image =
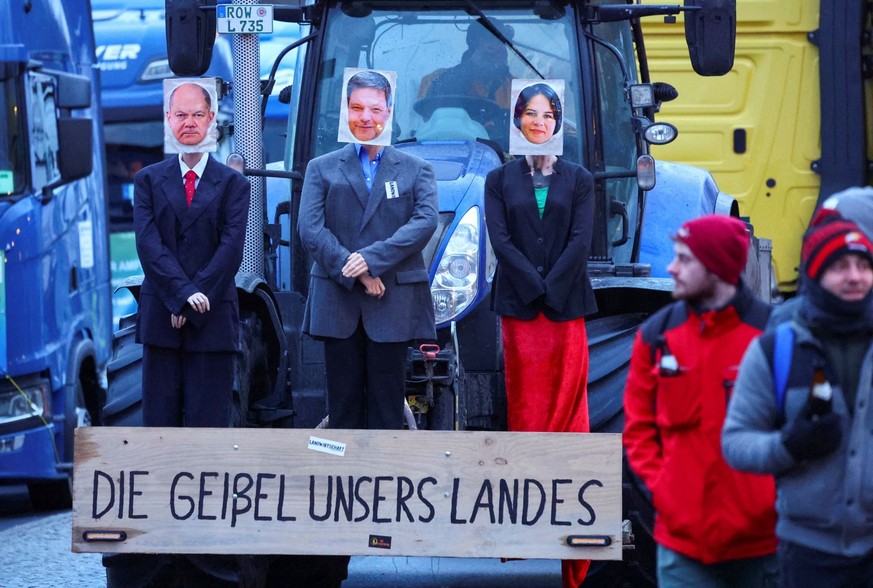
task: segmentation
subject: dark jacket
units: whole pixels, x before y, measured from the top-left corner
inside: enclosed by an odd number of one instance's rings
[[[497,314],[527,320],[534,318],[541,312],[552,321],[566,321],[596,312],[596,303],[587,270],[593,228],[594,200],[592,175],[581,166],[559,159],[555,163],[542,219],[539,215],[530,168],[524,158],[519,158],[491,171],[487,177],[485,187],[485,216],[490,240],[498,261],[493,296],[494,309]]]
[[[772,477],[741,473],[729,467],[722,457],[720,439],[728,402],[743,353],[765,326],[770,308],[755,298],[748,288],[742,287],[729,305],[724,308],[697,313],[685,301],[678,301],[657,312],[643,324],[635,340],[624,396],[625,422],[623,440],[629,464],[651,491],[656,514],[654,537],[658,543],[705,564],[772,554],[776,551],[775,522],[775,486]],[[679,369],[659,369],[662,357],[671,353]]]
[[[178,157],[172,157],[141,170],[135,177],[134,225],[137,249],[145,277],[141,289],[137,327],[137,341],[146,344],[195,352],[236,351],[238,347],[239,317],[235,277],[242,260],[249,205],[249,182],[244,176],[210,157],[198,185],[192,204],[187,206]],[[199,291],[209,298],[211,310],[199,315],[187,303],[188,297]],[[171,327],[171,315],[185,315],[189,323],[182,330]]]

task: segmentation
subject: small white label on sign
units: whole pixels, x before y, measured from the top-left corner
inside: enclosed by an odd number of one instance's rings
[[[344,456],[346,445],[345,443],[328,440],[312,436],[310,436],[308,443],[308,449],[339,456]]]
[[[92,222],[89,220],[78,222],[80,261],[80,267],[83,269],[91,269],[94,265],[93,232]]]
[[[386,195],[387,199],[399,198],[399,190],[396,181],[390,181],[385,183]]]
[[[218,33],[233,34],[257,34],[273,32],[273,6],[260,4],[250,5],[221,4],[216,6],[216,24]]]

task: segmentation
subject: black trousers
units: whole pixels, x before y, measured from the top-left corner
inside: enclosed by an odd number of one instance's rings
[[[782,572],[782,587],[787,588],[873,588],[873,553],[860,557],[845,557],[824,552],[780,539],[778,551]]]
[[[405,383],[405,367],[407,351],[412,341],[381,343],[372,341],[367,335],[361,322],[354,333],[346,339],[326,338],[324,342],[329,416],[329,427],[336,429],[401,429],[403,425],[403,410]]]
[[[143,426],[183,427],[230,427],[233,375],[236,352],[193,352],[147,345],[143,345],[142,377]]]

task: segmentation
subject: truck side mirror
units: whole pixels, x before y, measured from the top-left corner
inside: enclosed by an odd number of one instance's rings
[[[47,204],[53,197],[53,190],[72,181],[83,178],[91,174],[93,170],[93,120],[89,118],[77,118],[63,117],[57,119],[57,134],[58,148],[57,152],[59,177],[53,182],[44,186],[42,190],[42,203]]]
[[[62,72],[52,72],[56,77],[57,82],[56,97],[56,104],[58,108],[63,108],[78,109],[91,107],[91,81],[88,77]]]
[[[685,0],[685,7],[692,9],[684,11],[686,40],[693,69],[701,76],[716,76],[723,75],[730,71],[733,65],[735,49],[736,25],[736,0]]]
[[[216,34],[216,17],[215,10],[216,0],[165,0],[166,24],[166,35],[169,67],[179,77],[201,77],[209,67]]]
[[[61,182],[65,183],[88,176],[93,171],[93,121],[89,118],[59,118],[57,122],[58,138],[58,166],[61,178]]]

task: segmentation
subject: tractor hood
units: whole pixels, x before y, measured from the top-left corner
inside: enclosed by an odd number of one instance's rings
[[[482,206],[484,199],[484,183],[487,173],[501,164],[500,157],[492,148],[482,143],[471,141],[435,141],[433,142],[413,142],[397,144],[396,148],[426,160],[432,165],[438,185],[440,212],[453,212],[457,215],[461,215],[472,206]]]

